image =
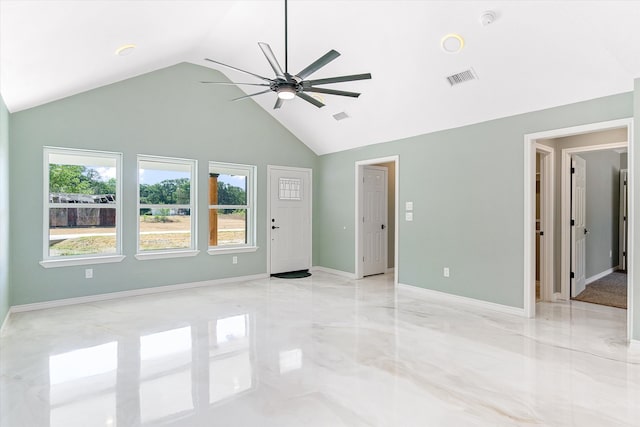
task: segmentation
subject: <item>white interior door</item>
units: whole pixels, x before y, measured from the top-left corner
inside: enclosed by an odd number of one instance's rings
[[[386,167],[374,166],[363,166],[363,276],[385,273],[387,266],[387,242],[388,238],[387,201],[388,184]]]
[[[586,238],[588,231],[586,227],[586,160],[576,155],[572,155],[572,195],[571,199],[572,221],[572,246],[571,250],[572,266],[572,278],[571,282],[572,286],[572,298],[581,293],[586,288]]]
[[[627,179],[628,173],[627,169],[620,170],[620,234],[619,241],[620,241],[619,248],[619,269],[627,271],[627,199],[628,195],[627,190]]]
[[[268,171],[270,187],[269,195],[270,199],[269,225],[270,245],[270,274],[310,269],[311,265],[311,169],[277,167],[270,166]]]

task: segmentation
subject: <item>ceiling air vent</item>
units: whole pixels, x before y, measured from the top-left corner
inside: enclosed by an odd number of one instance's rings
[[[477,76],[474,70],[472,68],[446,77],[447,80],[452,87],[459,84],[473,80],[477,80]]]
[[[343,111],[344,112],[340,112],[333,115],[333,118],[337,121],[343,120],[348,118],[350,117],[347,113]]]

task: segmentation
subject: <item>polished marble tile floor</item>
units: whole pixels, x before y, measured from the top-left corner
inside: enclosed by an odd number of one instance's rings
[[[0,342],[0,423],[1,427],[188,426],[329,426],[640,426],[640,354],[625,344],[625,310],[580,303],[538,304],[536,320],[431,300],[420,292],[406,287],[394,288],[390,275],[354,281],[319,272],[308,278],[294,280],[266,279],[13,314]]]

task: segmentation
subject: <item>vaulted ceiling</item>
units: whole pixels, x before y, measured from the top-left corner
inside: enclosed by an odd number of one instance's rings
[[[633,90],[633,79],[640,76],[640,1],[439,1],[289,0],[289,71],[297,72],[333,48],[342,55],[311,77],[320,78],[370,72],[373,79],[325,86],[363,93],[358,99],[321,95],[326,107],[319,109],[298,98],[285,102],[283,109],[273,110],[276,94],[270,93],[251,98],[318,154],[334,152]],[[233,82],[261,82],[253,77],[204,61],[205,56],[270,78],[274,74],[256,42],[269,43],[279,61],[284,64],[284,0],[234,1],[205,0],[199,1],[24,1],[0,0],[0,91],[11,113],[181,62],[188,62],[220,70]],[[460,35],[465,43],[460,53],[446,53],[441,46],[442,37],[453,32]],[[473,68],[478,79],[451,87],[446,76]],[[115,49],[130,42],[137,46],[129,56],[115,55]],[[479,20],[484,11],[493,11],[496,19],[487,26]],[[221,86],[202,85],[202,91],[223,90]],[[337,122],[332,115],[343,112],[350,117]],[[249,86],[241,89],[250,93],[259,91]]]

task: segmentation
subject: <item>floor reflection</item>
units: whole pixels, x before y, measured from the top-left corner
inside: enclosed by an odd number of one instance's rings
[[[243,313],[162,331],[140,335],[137,340],[125,339],[49,356],[49,398],[51,427],[138,425],[173,425],[175,420],[183,420],[197,415],[198,410],[206,411],[210,405],[217,405],[239,394],[251,390],[255,383],[254,377],[251,314]],[[126,415],[118,414],[120,408]]]

